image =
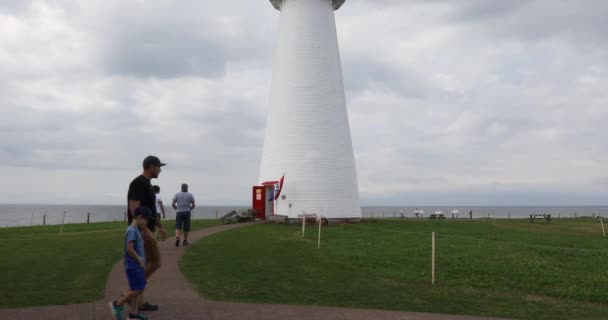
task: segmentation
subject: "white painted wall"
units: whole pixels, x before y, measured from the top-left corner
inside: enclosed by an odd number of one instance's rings
[[[273,72],[266,132],[259,182],[279,180],[286,173],[283,193],[288,199],[278,201],[278,214],[295,217],[303,212],[316,213],[323,211],[323,215],[329,218],[361,218],[361,213],[356,172],[345,99],[343,82],[334,15],[334,0],[283,0],[280,6],[281,11],[278,39],[274,56]],[[287,207],[291,202],[292,208]]]

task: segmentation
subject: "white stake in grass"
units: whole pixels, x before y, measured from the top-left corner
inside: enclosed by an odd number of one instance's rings
[[[303,237],[305,236],[305,232],[306,216],[306,212],[303,212],[302,219],[302,233]]]
[[[600,220],[603,233],[604,239],[606,236],[605,230],[604,228],[602,219],[600,216]]]
[[[432,277],[432,285],[434,285],[435,281],[435,232],[432,232],[432,271],[431,269]]]

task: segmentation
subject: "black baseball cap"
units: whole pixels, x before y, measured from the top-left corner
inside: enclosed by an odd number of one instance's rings
[[[152,165],[161,167],[167,165],[164,163],[162,163],[158,157],[150,155],[151,156],[147,156],[143,161],[143,167],[144,169],[147,168]]]

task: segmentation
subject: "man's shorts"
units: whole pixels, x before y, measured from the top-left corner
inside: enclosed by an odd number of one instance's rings
[[[186,211],[182,212],[177,212],[176,217],[176,230],[182,230],[182,228],[184,232],[189,232],[191,229],[191,211]]]
[[[146,264],[148,266],[160,266],[161,261],[160,254],[157,242],[154,237],[152,233],[148,230],[144,230],[142,234],[144,242],[144,249]]]
[[[133,268],[129,269],[126,270],[127,280],[128,278],[129,287],[131,291],[139,291],[144,290],[146,286],[146,281],[144,268],[138,267],[137,268]]]

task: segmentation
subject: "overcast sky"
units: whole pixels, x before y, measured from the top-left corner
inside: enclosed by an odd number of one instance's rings
[[[608,205],[608,1],[524,1],[448,0],[444,1],[348,0],[336,16],[362,201],[363,205]],[[127,1],[123,0],[53,1],[1,0],[0,9],[0,203],[59,203],[124,204],[129,181],[140,173],[141,159],[152,153],[168,163],[158,181],[165,194],[177,191],[181,182],[189,182],[200,204],[249,204],[251,186],[257,181],[271,77],[272,56],[279,15],[266,0]]]

